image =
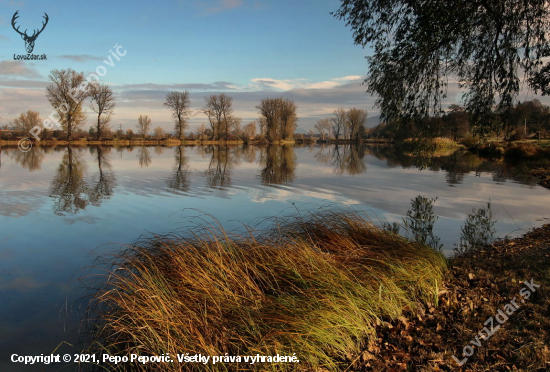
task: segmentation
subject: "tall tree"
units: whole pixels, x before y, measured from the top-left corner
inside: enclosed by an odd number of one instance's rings
[[[280,99],[267,98],[261,100],[259,105],[256,107],[263,118],[263,122],[261,121],[265,128],[265,132],[268,142],[273,142],[278,139],[278,135],[277,130],[278,130],[279,114],[279,103]]]
[[[49,75],[49,79],[53,82],[46,89],[46,95],[50,103],[56,111],[61,124],[66,131],[69,140],[71,140],[74,131],[85,122],[85,115],[82,109],[83,102],[89,95],[89,85],[87,84],[83,73],[78,73],[70,68],[66,70],[52,70]]]
[[[151,119],[146,115],[140,115],[138,119],[138,123],[136,125],[139,134],[141,134],[144,139],[146,135],[150,132],[151,124]]]
[[[338,108],[340,109],[335,110],[331,119],[332,125],[332,132],[336,140],[338,140],[340,135],[344,133],[344,129],[346,128],[347,116],[346,110],[342,108]]]
[[[529,87],[549,95],[550,64],[543,59],[550,55],[548,44],[550,37],[550,7],[545,0],[527,0],[523,1],[507,0],[437,0],[431,1],[409,0],[341,0],[341,6],[333,15],[346,21],[352,30],[355,43],[364,46],[371,46],[374,52],[368,59],[368,75],[365,81],[369,92],[379,95],[377,103],[381,110],[381,116],[388,121],[401,118],[416,119],[420,124],[426,116],[440,113],[442,99],[446,96],[447,80],[456,81],[467,90],[465,97],[466,106],[479,132],[486,132],[483,127],[493,125],[488,115],[496,102],[499,109],[511,107],[519,92],[523,75]]]
[[[19,117],[14,119],[13,123],[15,130],[20,131],[28,132],[34,127],[41,124],[41,120],[38,112],[29,110],[25,113],[21,113]]]
[[[90,107],[97,115],[96,129],[95,133],[98,141],[100,139],[105,129],[108,129],[115,106],[115,100],[112,89],[107,84],[90,84],[90,95],[92,99]]]
[[[175,121],[175,132],[177,133],[180,140],[183,139],[184,131],[187,126],[187,119],[191,113],[190,106],[190,100],[188,91],[181,92],[173,91],[167,94],[164,106],[168,107],[172,112],[172,116]]]
[[[231,123],[232,125],[232,97],[230,97],[224,93],[217,95],[211,95],[205,98],[205,106],[198,111],[205,114],[209,120],[214,137],[214,139],[220,139],[222,134],[225,134],[226,141],[228,139]]]
[[[367,112],[361,109],[351,108],[347,113],[347,125],[349,128],[349,135],[351,139],[359,140],[360,134],[364,133],[366,120],[368,115]]]
[[[322,140],[324,140],[326,135],[330,132],[331,128],[331,122],[329,118],[325,118],[317,121],[317,122],[314,126],[314,128],[318,131],[321,136]]]
[[[297,107],[294,101],[287,99],[281,99],[279,105],[280,103],[280,113],[279,117],[280,123],[280,138],[284,140],[291,140],[297,125],[298,118],[296,113]]]
[[[280,98],[267,98],[261,100],[260,104],[256,107],[261,115],[260,126],[265,129],[266,135],[269,142],[277,141],[282,139],[286,140],[290,140],[293,136],[296,125],[298,119],[296,113],[297,107],[293,100]]]

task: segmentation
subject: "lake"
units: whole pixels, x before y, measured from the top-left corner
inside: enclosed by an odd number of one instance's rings
[[[87,292],[79,280],[100,255],[111,253],[145,235],[169,233],[193,224],[193,218],[209,214],[228,229],[238,228],[242,223],[261,226],[262,218],[289,214],[322,206],[345,205],[365,212],[375,221],[401,222],[416,195],[435,198],[434,211],[439,216],[433,232],[440,237],[444,253],[450,256],[461,235],[461,228],[468,213],[491,202],[497,237],[517,236],[529,228],[543,224],[543,218],[550,215],[550,191],[541,187],[532,179],[518,175],[514,168],[501,162],[483,159],[462,150],[429,159],[418,159],[407,155],[390,146],[314,146],[227,147],[223,146],[185,147],[37,147],[26,153],[16,148],[0,148],[0,224],[1,228],[0,263],[0,370],[55,370],[64,364],[49,367],[16,365],[10,362],[10,354],[29,355],[50,354],[63,341],[75,345],[79,339],[79,322],[83,319],[82,298]],[[75,353],[78,348],[63,344],[56,353]]]

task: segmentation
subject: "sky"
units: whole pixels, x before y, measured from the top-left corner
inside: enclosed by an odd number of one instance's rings
[[[0,125],[6,124],[28,109],[37,110],[44,119],[54,110],[46,99],[45,90],[49,84],[48,75],[51,70],[71,68],[86,75],[98,71],[104,74],[99,81],[109,84],[115,93],[117,104],[112,122],[113,128],[134,129],[139,115],[150,115],[153,128],[159,126],[168,131],[173,130],[173,121],[169,110],[162,105],[167,92],[189,90],[191,98],[191,107],[196,110],[203,106],[205,96],[224,92],[233,98],[234,115],[242,118],[245,124],[258,118],[256,106],[262,98],[283,97],[295,100],[298,107],[299,127],[308,132],[319,119],[332,115],[334,109],[356,107],[368,111],[371,118],[378,116],[378,109],[374,107],[375,98],[367,94],[362,82],[367,72],[366,56],[371,50],[354,45],[351,30],[329,13],[338,9],[340,0],[172,0],[142,1],[136,0],[56,1],[0,0]],[[26,54],[25,43],[12,27],[11,20],[17,10],[19,17],[15,26],[31,34],[32,30],[41,28],[47,12],[49,22],[36,40],[33,54],[47,56],[46,60],[28,61],[14,60],[15,56]],[[195,113],[190,120],[190,130],[207,121],[206,116]],[[452,91],[448,102],[459,103],[459,91]],[[118,61],[111,54],[117,51],[124,55]],[[94,122],[89,116],[85,130]]]

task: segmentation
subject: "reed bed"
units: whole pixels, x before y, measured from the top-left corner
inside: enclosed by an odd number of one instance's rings
[[[271,228],[259,232],[246,225],[244,234],[227,233],[218,223],[202,223],[189,233],[145,238],[126,248],[112,260],[112,269],[102,278],[103,284],[94,296],[90,310],[94,315],[92,351],[120,355],[138,354],[147,356],[169,354],[174,361],[177,354],[199,354],[213,356],[296,355],[300,363],[219,363],[215,364],[177,363],[119,364],[108,369],[165,371],[198,370],[204,371],[257,370],[281,371],[318,369],[345,370],[374,334],[375,325],[384,319],[396,319],[405,311],[413,313],[426,303],[436,303],[439,288],[446,270],[446,260],[440,253],[379,228],[354,210],[327,211],[316,210],[281,219],[273,219]]]

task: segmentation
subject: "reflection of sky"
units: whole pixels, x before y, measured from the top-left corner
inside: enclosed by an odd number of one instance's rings
[[[438,197],[434,210],[440,217],[434,228],[449,252],[460,237],[460,226],[472,209],[482,207],[491,199],[499,237],[538,224],[537,219],[549,215],[550,197],[548,190],[511,181],[495,183],[491,174],[483,173],[477,178],[473,172],[465,174],[461,183],[450,187],[445,178],[446,172],[420,171],[415,168],[389,167],[383,159],[365,155],[366,172],[352,176],[335,174],[333,165],[319,162],[314,157],[318,149],[295,148],[296,164],[294,179],[287,184],[268,186],[262,185],[259,150],[252,164],[231,154],[227,168],[232,182],[228,187],[209,189],[205,173],[213,156],[196,148],[185,148],[185,169],[190,188],[178,194],[171,193],[166,183],[176,167],[175,149],[164,149],[160,154],[150,147],[151,165],[140,168],[137,149],[119,152],[113,149],[106,155],[116,180],[114,194],[97,206],[88,205],[74,214],[54,215],[55,198],[50,197],[50,186],[65,153],[61,150],[46,154],[40,168],[32,171],[20,167],[10,155],[12,150],[2,150],[2,166],[0,170],[0,224],[2,232],[0,251],[0,330],[0,371],[12,368],[5,360],[10,354],[49,353],[62,341],[75,342],[75,334],[69,332],[74,326],[62,308],[79,297],[75,281],[81,268],[91,265],[98,254],[112,249],[111,243],[130,243],[143,234],[170,232],[187,225],[189,216],[201,215],[197,210],[210,214],[230,229],[238,227],[240,222],[252,225],[261,218],[295,212],[295,205],[309,208],[329,202],[343,203],[369,212],[369,216],[400,222],[410,205],[410,200],[420,194],[429,197]],[[84,179],[88,184],[98,177],[97,155],[89,150],[75,150],[87,164]],[[69,312],[70,319],[76,318],[75,312]]]

